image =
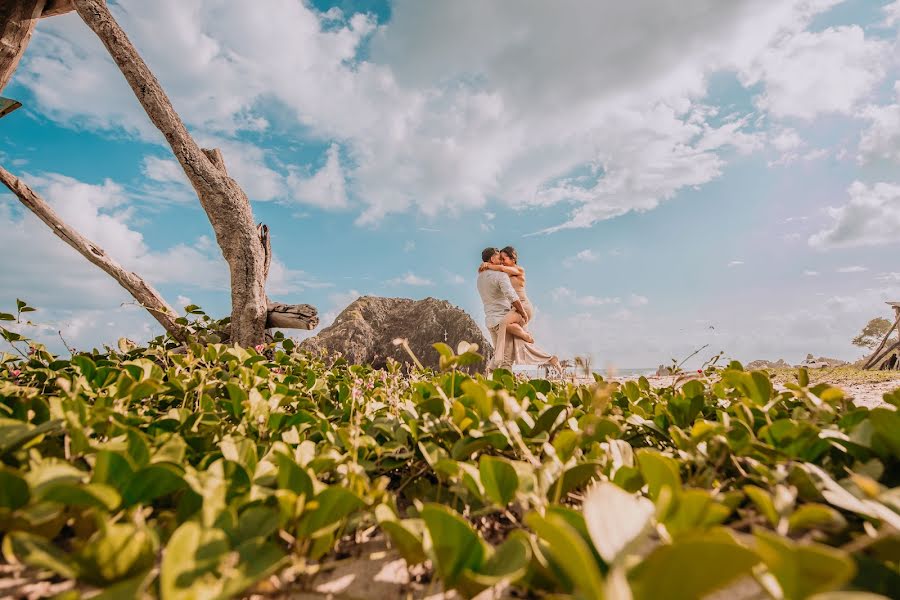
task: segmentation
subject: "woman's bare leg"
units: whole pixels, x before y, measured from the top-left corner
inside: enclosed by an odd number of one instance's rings
[[[506,329],[509,334],[520,339],[521,339],[527,343],[534,343],[534,339],[524,328],[524,321],[521,315],[517,311],[513,310],[506,316]]]

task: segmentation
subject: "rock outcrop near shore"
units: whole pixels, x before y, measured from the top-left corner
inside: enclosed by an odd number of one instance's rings
[[[405,350],[392,342],[397,338],[407,338],[410,347],[424,366],[437,369],[439,362],[439,355],[432,345],[442,341],[455,350],[460,340],[478,344],[480,354],[489,358],[493,348],[470,315],[446,301],[432,298],[417,301],[412,299],[365,296],[354,301],[338,315],[333,324],[302,343],[300,348],[313,352],[323,351],[333,356],[338,353],[353,364],[370,364],[377,368],[383,368],[390,357],[404,364],[412,362]],[[477,370],[484,368],[484,362],[470,368]]]

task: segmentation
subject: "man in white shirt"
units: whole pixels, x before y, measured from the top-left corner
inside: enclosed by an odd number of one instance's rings
[[[496,350],[498,333],[501,325],[512,308],[524,316],[527,322],[527,317],[518,295],[514,289],[507,274],[501,271],[485,270],[478,274],[477,281],[477,287],[484,306],[485,318],[485,323],[491,335],[493,345]],[[513,343],[507,343],[504,352],[504,356],[494,356],[487,366],[488,373],[495,368],[511,369],[514,349]],[[482,253],[482,262],[500,263],[500,252],[495,248],[486,248]]]

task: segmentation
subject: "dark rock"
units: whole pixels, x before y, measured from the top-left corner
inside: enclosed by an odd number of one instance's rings
[[[479,353],[487,358],[491,356],[492,346],[474,320],[465,312],[446,301],[432,298],[416,301],[412,299],[365,296],[357,299],[341,312],[332,325],[324,329],[318,334],[302,342],[301,349],[313,352],[325,351],[329,356],[339,353],[353,364],[369,364],[376,368],[383,368],[390,357],[402,363],[413,363],[403,347],[393,344],[396,338],[406,338],[413,352],[424,366],[438,369],[439,355],[432,345],[443,341],[456,351],[459,342],[464,341],[477,344]],[[471,370],[482,370],[484,362],[472,366]]]

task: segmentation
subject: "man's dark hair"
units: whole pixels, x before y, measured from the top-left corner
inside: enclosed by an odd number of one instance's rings
[[[482,259],[482,262],[490,262],[490,260],[494,255],[498,253],[497,248],[492,247],[488,247],[483,250],[481,255]]]

